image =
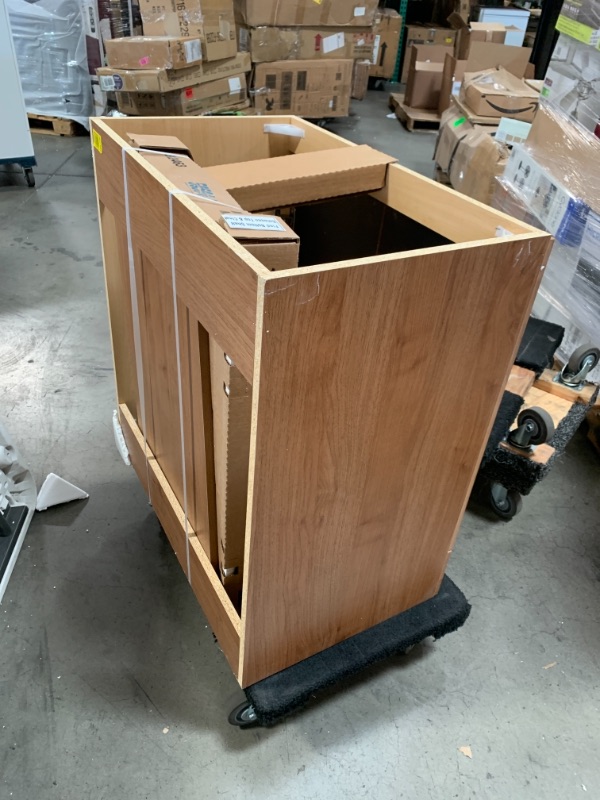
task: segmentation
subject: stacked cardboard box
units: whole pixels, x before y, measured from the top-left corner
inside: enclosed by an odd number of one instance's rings
[[[434,26],[429,28],[412,26],[407,29],[408,45],[404,59],[403,78],[406,83],[405,103],[408,109],[425,109],[429,112],[437,111],[441,114],[449,106],[451,94],[456,95],[465,73],[502,66],[519,79],[526,75],[526,67],[531,53],[530,49],[504,44],[510,29],[495,23],[466,23],[459,13],[453,13],[448,21],[454,28],[448,29]],[[524,92],[532,88],[525,87]]]
[[[115,93],[119,111],[131,115],[193,115],[248,106],[246,74],[251,70],[249,56],[236,52],[236,35],[232,0],[190,0],[164,5],[152,5],[142,0],[141,9],[145,35],[107,41],[105,45],[108,66],[97,70],[101,88]]]
[[[251,70],[248,54],[237,53],[235,24],[232,0],[179,0],[158,5],[141,0],[141,13],[145,35],[107,40],[105,44],[107,66],[97,70],[101,90],[115,92],[118,110],[129,115],[193,115],[248,106],[246,74]]]
[[[239,50],[249,54],[253,65],[252,93],[256,109],[263,114],[289,113],[316,118],[348,115],[351,96],[361,98],[365,93],[371,66],[378,67],[380,76],[393,72],[393,35],[398,41],[401,19],[397,12],[377,11],[377,0],[347,0],[319,3],[309,0],[291,0],[283,4],[278,0],[235,0]],[[378,60],[372,64],[375,49]]]

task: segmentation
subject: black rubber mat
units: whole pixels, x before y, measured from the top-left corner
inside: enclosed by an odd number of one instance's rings
[[[533,371],[538,375],[545,369],[552,365],[555,352],[561,343],[564,335],[564,328],[556,324],[530,317],[515,360],[515,364]]]
[[[0,579],[2,578],[6,569],[20,533],[27,517],[28,511],[27,506],[10,506],[4,511],[0,511]]]
[[[322,690],[347,680],[368,667],[393,656],[403,653],[429,636],[439,638],[460,628],[468,618],[471,607],[462,592],[446,575],[438,593],[435,597],[267,678],[245,689],[248,700],[252,703],[259,724],[270,725],[300,708]]]

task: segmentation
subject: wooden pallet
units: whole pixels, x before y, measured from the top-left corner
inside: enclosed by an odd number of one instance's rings
[[[71,120],[50,116],[28,113],[29,125],[32,133],[37,133],[58,136],[75,136],[80,134],[83,129],[79,124]]]
[[[401,94],[391,93],[389,99],[389,106],[409,132],[422,131],[427,132],[440,129],[439,126],[441,117],[437,112],[429,110],[412,108],[404,104],[404,95]]]

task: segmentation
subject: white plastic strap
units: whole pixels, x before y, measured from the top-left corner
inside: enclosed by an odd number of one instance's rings
[[[191,583],[191,576],[189,542],[188,505],[187,500],[187,480],[185,446],[182,379],[179,325],[176,280],[173,199],[173,194],[192,194],[185,192],[181,192],[177,190],[169,190],[169,234],[172,284],[173,306],[176,350],[178,390],[182,469],[184,524],[186,548],[187,581]]]
[[[139,308],[137,284],[131,230],[131,223],[129,199],[126,154],[128,150],[134,150],[138,148],[124,147],[122,151],[122,162],[124,189],[124,199],[129,271],[132,314],[137,380],[144,439],[144,452],[146,463],[148,493],[150,505],[152,503],[149,470],[147,438],[147,427],[142,348],[141,343],[141,334],[139,318]]]
[[[207,198],[199,198],[195,193],[174,189],[169,191],[169,237],[171,268],[174,322],[178,387],[178,394],[183,491],[184,528],[186,545],[186,564],[188,581],[191,582],[190,545],[190,537],[187,492],[187,478],[181,361],[181,351],[177,297],[173,202],[173,195],[183,195],[238,211],[240,207]],[[144,446],[147,472],[149,470],[147,449],[145,399],[138,297],[131,229],[126,159],[126,151],[132,151],[155,154],[174,155],[170,152],[131,147],[123,147],[122,153],[124,184],[124,195],[132,307],[134,334],[134,344],[138,382],[138,387],[144,432]],[[148,486],[150,491],[150,484],[148,475]]]

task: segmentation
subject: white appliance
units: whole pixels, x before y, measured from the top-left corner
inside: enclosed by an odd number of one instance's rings
[[[32,169],[36,164],[31,135],[26,112],[8,15],[5,0],[0,0],[0,74],[2,78],[2,123],[0,127],[0,164],[16,163],[24,168],[28,185],[34,186],[35,181]]]

